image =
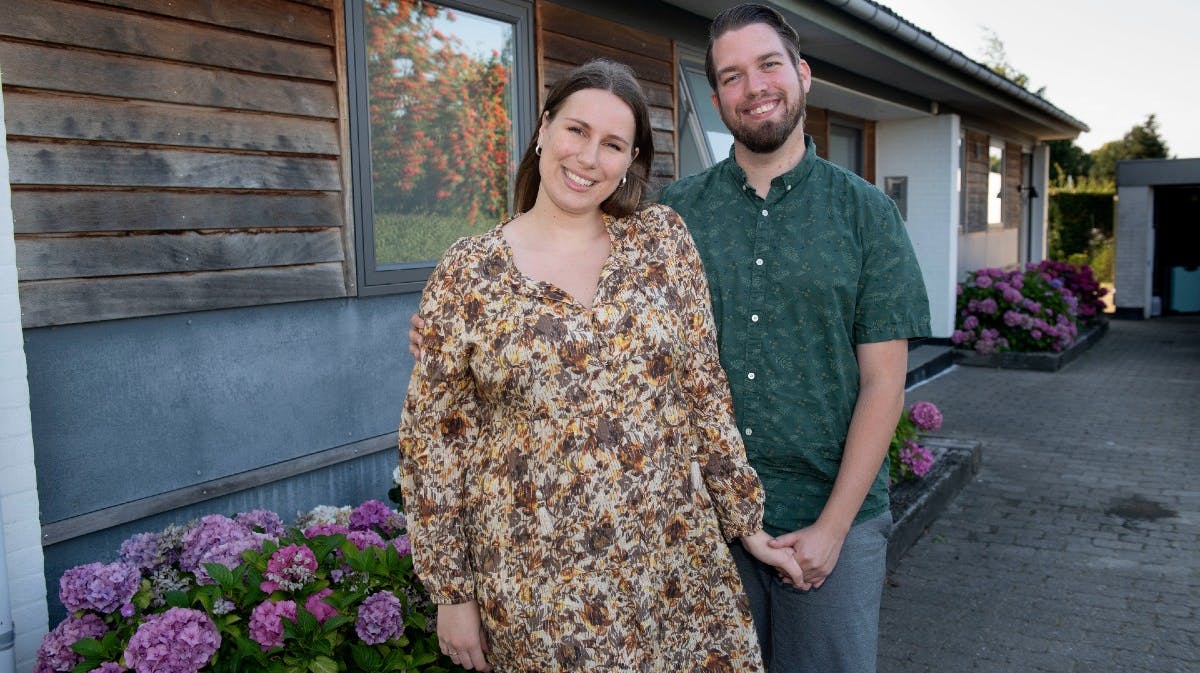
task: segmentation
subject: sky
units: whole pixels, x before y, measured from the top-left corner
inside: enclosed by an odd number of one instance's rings
[[[1131,127],[1144,121],[1147,115],[1154,112],[1171,155],[1180,158],[1200,158],[1200,17],[1200,0],[875,0],[903,18],[976,61],[983,62],[987,41],[986,27],[995,33],[1003,43],[1009,64],[1029,77],[1032,92],[1045,85],[1044,98],[1092,129],[1074,141],[1087,152],[1124,135]]]

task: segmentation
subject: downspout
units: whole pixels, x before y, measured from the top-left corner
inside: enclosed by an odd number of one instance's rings
[[[938,60],[974,78],[982,81],[1057,119],[1086,131],[1091,130],[1086,124],[1072,117],[1043,99],[942,43],[928,33],[921,30],[870,0],[824,0],[828,3]]]

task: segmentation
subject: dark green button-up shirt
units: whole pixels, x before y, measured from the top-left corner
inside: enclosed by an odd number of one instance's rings
[[[813,523],[824,507],[836,478],[859,387],[856,344],[930,336],[930,319],[925,285],[902,219],[891,200],[860,177],[818,157],[812,139],[806,136],[807,154],[797,166],[772,181],[767,198],[759,198],[732,156],[706,171],[666,187],[659,199],[680,213],[694,237],[708,275],[718,329],[721,361],[730,381],[737,419],[749,457],[767,491],[765,525],[775,535]],[[888,509],[887,468],[883,465],[854,523],[883,514]]]

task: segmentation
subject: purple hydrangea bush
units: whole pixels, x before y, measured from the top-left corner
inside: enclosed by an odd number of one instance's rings
[[[1035,265],[1029,265],[1023,270],[981,269],[969,274],[966,280],[957,287],[957,324],[950,341],[957,347],[986,354],[1012,351],[1023,352],[1059,352],[1072,345],[1078,333],[1077,320],[1079,301],[1061,278],[1057,278]]]
[[[60,600],[70,614],[43,639],[34,673],[81,673],[95,669],[107,673],[231,673],[250,670],[331,673],[342,671],[448,671],[456,667],[438,651],[434,622],[436,610],[414,574],[404,515],[374,499],[355,508],[319,507],[301,516],[288,528],[276,513],[260,509],[230,517],[213,515],[157,533],[141,533],[124,541],[113,563],[90,563],[67,570],[60,579]]]
[[[935,460],[932,452],[920,443],[921,434],[934,431],[940,428],[943,420],[940,410],[931,402],[921,401],[914,404],[902,413],[889,447],[888,458],[890,484],[895,484],[903,481],[924,477],[933,467]]]

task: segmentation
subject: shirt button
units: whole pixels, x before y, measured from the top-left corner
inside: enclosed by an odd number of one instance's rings
[[[766,217],[767,215],[768,217],[768,211],[767,209],[763,209],[761,212],[762,216]]]
[[[753,432],[751,428],[745,428],[744,433],[746,436],[750,436],[754,433]]]
[[[758,266],[762,266],[764,264],[764,260],[761,258],[759,258],[755,260],[755,264]]]
[[[753,380],[757,377],[756,376],[754,372],[747,373],[747,377],[749,380]]]
[[[752,322],[756,322],[755,323],[759,321],[759,317],[757,314],[753,314],[750,318]]]
[[[786,190],[790,191],[791,187],[792,189],[792,184],[791,186],[790,184],[786,186]]]

